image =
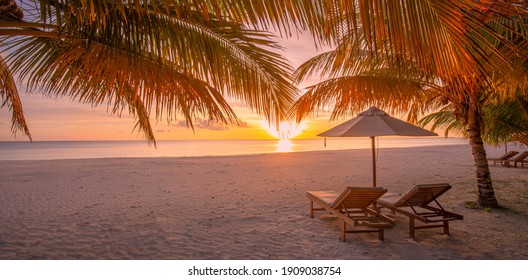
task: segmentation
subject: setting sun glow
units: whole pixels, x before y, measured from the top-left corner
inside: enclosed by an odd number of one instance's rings
[[[279,139],[277,146],[277,152],[291,152],[293,147],[293,143],[289,140],[299,135],[303,130],[305,126],[302,122],[298,124],[294,122],[280,122],[278,127],[265,121],[262,122],[262,127],[266,129],[269,134]]]
[[[278,128],[276,125],[268,123],[267,121],[262,121],[262,127],[266,129],[269,134],[281,140],[294,138],[302,132],[305,126],[303,122],[298,124],[294,122],[285,122],[287,121],[280,122]]]

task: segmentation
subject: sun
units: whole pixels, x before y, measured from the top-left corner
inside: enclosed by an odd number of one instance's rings
[[[262,121],[262,127],[267,130],[269,134],[279,139],[291,139],[297,136],[304,130],[305,126],[303,122],[298,123],[291,121],[284,121],[279,123],[278,128],[275,124],[271,124],[266,121]]]

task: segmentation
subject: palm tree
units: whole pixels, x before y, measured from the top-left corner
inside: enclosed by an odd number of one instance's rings
[[[524,145],[528,145],[528,95],[519,93],[511,98],[494,98],[486,103],[482,109],[484,123],[482,137],[485,143],[497,146],[512,141],[517,141]],[[446,137],[449,133],[453,132],[467,136],[465,123],[460,119],[455,116],[455,111],[452,105],[448,104],[436,112],[427,115],[418,121],[420,125],[424,126],[428,124],[432,124],[432,130],[443,127]]]
[[[285,109],[292,103],[296,90],[291,84],[286,60],[270,51],[277,47],[270,39],[270,33],[259,31],[274,27],[281,35],[290,36],[293,29],[304,28],[312,32],[316,44],[334,43],[342,46],[338,52],[321,56],[308,73],[320,69],[334,77],[347,76],[351,91],[342,91],[337,95],[318,94],[317,87],[300,99],[297,108],[298,116],[330,103],[334,105],[334,118],[358,108],[366,101],[389,95],[385,104],[396,110],[410,110],[413,119],[426,107],[412,105],[428,104],[427,99],[437,91],[435,102],[453,103],[457,115],[466,120],[478,176],[479,205],[489,207],[498,206],[493,191],[485,154],[480,136],[482,120],[481,103],[490,93],[491,77],[502,76],[516,82],[527,80],[517,65],[527,59],[526,23],[518,18],[526,16],[527,7],[524,1],[451,1],[381,0],[377,1],[299,0],[208,0],[198,1],[184,0],[124,1],[36,0],[31,4],[24,4],[21,14],[10,1],[0,1],[0,48],[7,57],[0,62],[2,80],[0,94],[2,100],[12,111],[13,130],[28,133],[13,76],[25,82],[30,90],[39,90],[48,95],[66,95],[79,101],[94,104],[108,103],[116,115],[126,108],[138,118],[138,124],[148,139],[153,139],[148,116],[174,118],[181,113],[192,127],[193,117],[204,115],[213,120],[236,121],[236,117],[223,97],[227,96],[241,99],[271,120],[289,116]]]
[[[482,138],[483,116],[483,105],[499,93],[507,95],[526,85],[527,75],[524,67],[528,54],[528,43],[527,5],[521,1],[423,1],[402,0],[398,1],[355,1],[344,3],[335,1],[334,17],[337,29],[341,30],[336,40],[337,48],[307,61],[297,71],[297,76],[302,79],[315,73],[320,73],[330,78],[312,87],[299,100],[296,105],[298,118],[329,105],[333,106],[332,119],[341,116],[373,103],[397,111],[409,112],[409,119],[416,121],[418,115],[429,109],[450,104],[455,116],[464,123],[476,168],[477,183],[479,192],[477,204],[482,207],[499,207],[494,192]]]
[[[290,117],[288,112],[298,93],[292,82],[291,68],[285,58],[272,51],[280,46],[272,41],[272,33],[262,30],[272,25],[283,33],[291,33],[290,25],[300,25],[307,20],[295,16],[293,11],[282,7],[282,1],[241,1],[236,5],[230,1],[213,0],[207,1],[165,1],[81,1],[49,0],[16,2],[12,1],[0,1],[0,102],[12,112],[12,131],[30,136],[15,81],[24,84],[28,91],[51,96],[68,96],[73,100],[94,105],[107,104],[110,112],[119,115],[125,110],[136,117],[137,125],[148,140],[155,141],[149,118],[172,120],[183,116],[191,128],[195,117],[228,123],[237,123],[237,117],[227,102],[228,98],[239,99],[271,121]]]

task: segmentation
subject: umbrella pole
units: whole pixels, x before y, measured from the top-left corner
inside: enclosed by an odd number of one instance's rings
[[[373,187],[376,187],[376,161],[375,154],[376,156],[375,147],[375,137],[373,137],[373,136],[369,138],[371,138],[372,148],[372,158],[373,176]]]

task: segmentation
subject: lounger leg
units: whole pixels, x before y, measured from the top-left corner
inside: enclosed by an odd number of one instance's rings
[[[379,240],[382,240],[383,242],[384,238],[384,229],[380,229],[379,232],[378,236]]]
[[[346,232],[347,228],[346,230],[347,225],[346,222],[343,221],[342,232],[341,239],[344,243],[346,240]]]
[[[450,235],[449,234],[449,226],[448,221],[444,221],[443,224],[444,222],[444,234]]]
[[[310,201],[310,217],[313,218],[314,218],[314,212],[313,208],[314,210],[313,205],[314,205],[313,201]]]
[[[409,221],[409,230],[410,238],[414,239],[415,237],[415,225],[414,218],[410,218]]]

